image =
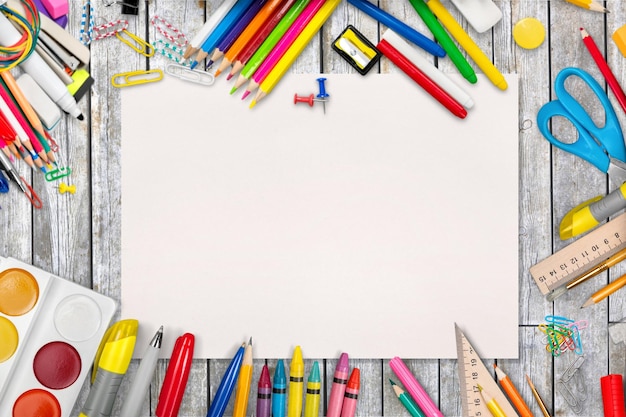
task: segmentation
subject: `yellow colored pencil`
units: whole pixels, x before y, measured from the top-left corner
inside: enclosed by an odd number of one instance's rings
[[[594,304],[596,304],[603,300],[621,288],[626,285],[626,274],[620,277],[607,285],[593,294],[580,308],[584,308]]]
[[[609,12],[606,8],[594,0],[565,0],[568,2],[579,7],[593,11],[607,13]]]
[[[245,348],[241,366],[238,378],[236,393],[233,412],[233,417],[245,417],[246,415],[253,370],[252,339],[250,338],[249,342]]]
[[[323,24],[330,16],[339,4],[341,0],[327,0],[324,4],[299,35],[260,85],[256,97],[250,104],[250,108],[254,107],[256,103],[272,91],[272,90],[284,75],[288,69],[314,36],[319,30]]]
[[[494,85],[502,90],[506,90],[508,86],[504,77],[491,61],[455,19],[441,3],[439,0],[426,0],[428,6],[442,24],[455,39],[458,43],[466,52]]]
[[[478,384],[479,391],[485,402],[487,407],[491,413],[495,417],[506,417],[506,415],[500,406],[495,399]]]

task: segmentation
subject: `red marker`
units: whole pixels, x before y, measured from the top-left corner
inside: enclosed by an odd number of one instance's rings
[[[159,417],[176,417],[180,407],[189,375],[193,357],[194,343],[194,338],[193,334],[187,333],[178,338],[175,343],[168,367],[167,368],[155,413]]]
[[[452,113],[459,118],[465,118],[467,115],[467,110],[450,95],[450,94],[429,78],[418,68],[387,41],[383,39],[378,43],[377,47],[383,54],[418,84]]]
[[[360,372],[359,368],[354,368],[351,373],[349,378],[344,396],[343,404],[342,406],[341,417],[352,417],[355,415],[359,391],[360,391]]]

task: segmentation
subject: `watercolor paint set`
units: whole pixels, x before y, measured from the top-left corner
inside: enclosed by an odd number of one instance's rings
[[[35,415],[45,415],[49,417],[62,417],[69,416],[91,367],[102,337],[107,329],[116,309],[115,301],[80,285],[53,275],[30,265],[11,258],[0,257],[0,411],[3,416],[17,417]]]

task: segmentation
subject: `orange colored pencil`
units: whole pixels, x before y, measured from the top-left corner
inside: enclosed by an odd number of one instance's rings
[[[496,374],[497,378],[501,385],[503,389],[520,415],[520,417],[534,417],[528,406],[508,376],[495,364],[493,364]]]
[[[259,31],[272,15],[277,11],[283,0],[269,0],[259,11],[224,54],[224,58],[220,64],[215,74],[216,77],[223,71],[230,66],[237,56],[258,31]]]
[[[43,126],[39,118],[19,87],[12,74],[8,71],[1,71],[0,75],[16,101],[25,115],[32,127],[38,131],[43,136],[45,135]]]

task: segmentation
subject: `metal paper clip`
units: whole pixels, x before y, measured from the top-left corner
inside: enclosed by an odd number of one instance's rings
[[[119,88],[148,83],[159,81],[163,78],[163,71],[159,69],[152,69],[150,70],[141,70],[122,73],[119,73],[112,76],[111,80],[112,86]],[[121,78],[120,82],[117,78]]]
[[[197,70],[193,70],[181,65],[177,64],[168,64],[165,69],[166,73],[175,77],[179,78],[183,80],[207,86],[213,85],[215,79],[214,75],[210,73],[203,71]]]
[[[581,355],[572,361],[561,377],[557,380],[556,387],[563,396],[566,402],[576,414],[580,414],[583,408],[582,403],[587,399],[585,383],[581,373],[577,372],[584,362],[584,356]]]
[[[151,23],[160,34],[180,47],[183,48],[189,43],[185,35],[177,28],[172,25],[160,16],[155,15],[151,19]]]
[[[69,167],[61,167],[54,170],[50,171],[45,174],[45,178],[48,182],[56,180],[67,176],[71,174],[71,168]]]
[[[155,51],[152,45],[136,35],[127,31],[126,29],[122,30],[114,35],[123,42],[128,45],[134,50],[142,55],[146,57],[152,57]]]
[[[120,32],[124,30],[128,27],[128,21],[123,19],[119,19],[119,20],[102,24],[94,27],[93,30],[93,40],[98,40],[113,36]]]
[[[155,53],[159,54],[183,66],[188,66],[188,64],[184,62],[185,60],[183,56],[184,52],[183,49],[176,45],[166,42],[161,39],[158,39],[152,44],[155,49]]]

